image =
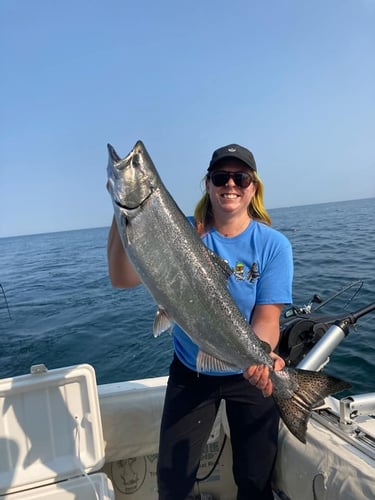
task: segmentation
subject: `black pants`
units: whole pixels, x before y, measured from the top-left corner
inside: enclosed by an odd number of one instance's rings
[[[279,418],[277,409],[272,398],[264,398],[261,392],[246,381],[242,375],[210,376],[199,374],[188,369],[175,357],[171,365],[161,426],[158,466],[158,482],[159,500],[185,500],[193,489],[201,455],[211,431],[221,399],[226,400],[226,410],[230,430],[233,453],[233,469],[234,479],[238,489],[237,500],[273,500],[270,482],[276,456]]]

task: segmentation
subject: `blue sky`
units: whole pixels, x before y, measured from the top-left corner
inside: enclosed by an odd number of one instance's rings
[[[201,182],[213,149],[235,141],[253,150],[265,188],[266,207],[273,208],[370,197],[375,196],[375,0],[195,0],[60,0],[0,0],[1,107],[0,112],[0,237],[109,225],[112,215],[111,201],[105,189],[108,141],[124,157],[138,139],[143,140],[167,187],[185,213],[190,215],[203,190]]]

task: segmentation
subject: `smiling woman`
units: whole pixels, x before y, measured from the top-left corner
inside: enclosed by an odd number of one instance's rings
[[[164,196],[153,165],[142,144],[138,143],[124,160],[112,154],[114,172],[108,187],[113,198],[118,228],[112,224],[108,240],[109,275],[113,284],[128,287],[137,282],[135,278],[138,273],[160,307],[155,322],[158,331],[164,317],[173,320],[174,359],[171,363],[161,426],[157,473],[159,500],[185,500],[193,488],[201,455],[222,399],[225,399],[233,453],[233,471],[238,490],[238,499],[273,500],[270,481],[277,448],[279,414],[274,401],[270,396],[274,388],[271,378],[284,367],[284,361],[273,352],[279,340],[279,317],[283,304],[291,302],[292,264],[291,244],[283,235],[270,227],[270,219],[263,205],[263,187],[257,173],[254,157],[249,150],[234,143],[214,151],[206,178],[206,193],[195,211],[195,225],[204,245],[212,251],[208,253],[183,215]],[[261,361],[249,357],[250,337],[264,357]],[[133,197],[138,191],[139,203],[131,204],[122,196],[128,189]],[[160,227],[151,244],[147,243],[157,221]],[[138,189],[134,189],[134,178],[143,179]],[[229,278],[228,286],[223,277],[223,269]],[[163,248],[163,260],[155,248]]]
[[[206,188],[212,207],[213,216],[212,225],[221,233],[226,236],[235,236],[244,230],[250,222],[250,216],[248,208],[256,192],[256,185],[252,181],[252,175],[248,172],[248,168],[241,160],[233,159],[229,159],[225,161],[225,171],[216,169],[208,172],[206,182]],[[222,159],[218,168],[220,169],[224,167]]]
[[[271,226],[271,220],[263,202],[263,195],[264,189],[263,184],[257,172],[256,162],[252,153],[247,149],[235,144],[231,144],[215,151],[211,160],[206,177],[206,192],[198,203],[195,210],[194,217],[198,233],[202,236],[206,229],[213,225],[218,229],[219,221],[217,216],[214,223],[213,210],[213,205],[215,198],[215,191],[212,187],[225,187],[216,193],[216,198],[220,197],[227,200],[230,199],[245,198],[244,203],[248,202],[247,207],[247,214],[243,214],[244,218],[242,224],[242,229],[246,226],[251,218]],[[230,232],[224,227],[220,228],[226,236],[234,236],[237,231],[241,231],[241,223],[237,229],[231,227]],[[210,185],[212,190],[212,197],[210,193]],[[250,187],[249,192],[245,189]],[[229,225],[234,222],[228,221]],[[234,184],[231,189],[230,184]]]

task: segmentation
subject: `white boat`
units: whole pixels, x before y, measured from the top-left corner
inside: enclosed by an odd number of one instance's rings
[[[11,500],[56,500],[152,500],[157,499],[156,469],[160,422],[167,377],[136,380],[96,386],[95,371],[90,365],[84,365],[48,370],[42,365],[32,367],[29,374],[0,380],[0,498]],[[301,443],[280,423],[279,451],[274,476],[275,498],[283,500],[366,500],[375,498],[375,393],[348,396],[340,400],[330,396],[313,414],[308,425],[306,445]],[[202,457],[192,498],[211,500],[235,500],[236,488],[233,481],[230,439],[224,405],[222,405]],[[351,314],[351,321],[331,326],[323,336],[303,359],[304,368],[318,369],[326,360],[327,355],[342,338],[350,322],[357,320]]]

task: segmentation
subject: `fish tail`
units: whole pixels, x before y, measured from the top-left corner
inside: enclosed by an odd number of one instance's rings
[[[306,443],[306,439],[307,423],[313,409],[323,402],[324,398],[331,394],[339,392],[350,387],[350,384],[337,378],[318,372],[298,369],[290,370],[290,375],[292,379],[292,383],[296,388],[291,397],[285,398],[274,393],[274,398],[279,409],[280,415],[283,421],[292,434],[303,443]]]

